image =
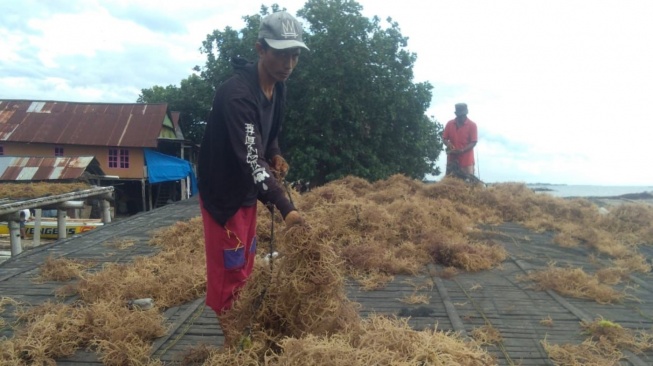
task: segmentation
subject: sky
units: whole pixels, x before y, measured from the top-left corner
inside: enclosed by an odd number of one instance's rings
[[[408,41],[407,50],[417,55],[413,81],[433,84],[433,97],[427,114],[443,124],[454,118],[454,103],[465,102],[469,105],[469,118],[478,124],[479,141],[475,149],[477,174],[484,182],[500,182],[640,186],[653,187],[653,129],[650,111],[653,101],[653,0],[404,0],[400,2],[359,0],[365,17],[393,18]],[[151,0],[0,0],[0,99],[14,99],[122,103],[136,102],[141,89],[178,84],[207,60],[198,50],[209,33],[229,27],[242,29],[242,16],[258,13],[261,6],[274,4],[250,0],[228,1],[202,0],[169,1]],[[306,2],[298,0],[276,1],[294,15]],[[437,165],[444,171],[446,157],[442,154]]]

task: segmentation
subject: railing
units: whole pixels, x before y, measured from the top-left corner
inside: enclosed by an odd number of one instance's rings
[[[5,220],[8,222],[12,256],[22,253],[22,247],[19,222],[20,218],[20,211],[26,209],[56,208],[58,211],[57,217],[58,239],[62,239],[66,238],[66,220],[65,209],[76,205],[70,201],[91,197],[98,196],[102,199],[102,220],[105,224],[111,222],[110,207],[108,200],[112,199],[114,187],[94,187],[89,189],[44,197],[37,198],[20,201],[0,201],[0,220]],[[38,243],[40,238],[40,230],[35,230],[34,235],[35,243]],[[40,215],[37,215],[37,223],[40,224]]]

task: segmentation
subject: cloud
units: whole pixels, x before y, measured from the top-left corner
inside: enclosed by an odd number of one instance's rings
[[[146,4],[131,2],[107,2],[106,8],[111,17],[141,26],[153,33],[158,33],[165,36],[166,35],[183,34],[189,32],[184,21],[178,17],[178,13],[172,12],[166,8],[158,6],[151,7]]]
[[[647,115],[653,92],[653,48],[648,46],[653,29],[653,3],[643,1],[543,0],[439,0],[425,7],[423,0],[403,0],[400,7],[373,0],[360,0],[364,16],[392,17],[408,40],[407,49],[418,56],[414,69],[415,82],[427,81],[433,85],[433,100],[427,113],[443,124],[453,118],[453,104],[467,101],[471,117],[479,126],[479,142],[476,149],[482,178],[491,181],[531,181],[561,183],[650,184],[651,176],[645,167],[651,131]],[[134,102],[144,87],[176,85],[191,74],[193,66],[203,64],[206,58],[198,51],[207,35],[216,29],[244,27],[242,16],[259,13],[261,3],[254,1],[220,2],[212,0],[189,0],[181,2],[162,2],[158,0],[4,0],[0,5],[0,98],[79,101]],[[306,1],[290,0],[282,4],[293,14],[302,7]],[[444,154],[438,164],[444,169]]]
[[[35,6],[36,11],[21,7],[12,9],[7,22],[0,23],[0,47],[4,50],[0,59],[4,70],[0,72],[0,89],[4,98],[45,99],[59,99],[67,97],[75,101],[134,102],[141,89],[157,85],[176,84],[192,73],[192,69],[201,59],[200,51],[195,51],[193,56],[188,56],[188,30],[181,20],[175,20],[175,13],[162,14],[158,7],[129,6],[126,2],[112,2],[109,8],[98,2],[67,2],[68,7],[52,8]],[[21,26],[13,28],[17,19],[22,19]]]

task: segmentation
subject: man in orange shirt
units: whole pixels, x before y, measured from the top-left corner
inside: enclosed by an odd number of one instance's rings
[[[475,123],[467,118],[468,108],[465,103],[459,103],[455,105],[455,112],[456,118],[447,123],[443,132],[443,141],[447,148],[447,161],[446,174],[448,175],[454,172],[456,164],[463,173],[474,175],[475,162],[473,149],[477,142],[477,127]]]

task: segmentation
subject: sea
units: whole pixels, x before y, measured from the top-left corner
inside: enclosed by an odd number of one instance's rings
[[[538,192],[546,193],[558,197],[614,197],[627,194],[648,193],[653,194],[653,185],[645,186],[614,186],[592,185],[576,185],[554,184],[527,184],[528,187]]]

